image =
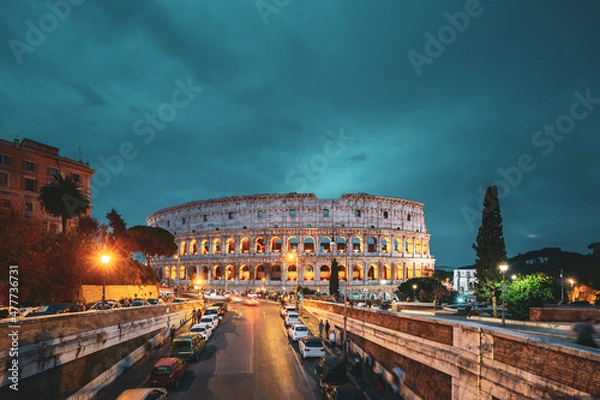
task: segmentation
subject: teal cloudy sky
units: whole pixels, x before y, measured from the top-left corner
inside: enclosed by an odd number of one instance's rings
[[[86,160],[96,170],[93,195],[94,216],[102,221],[113,206],[130,226],[141,224],[155,210],[185,202],[223,196],[262,193],[311,192],[322,198],[339,198],[342,193],[361,192],[423,201],[437,265],[472,264],[483,189],[493,183],[499,184],[508,256],[550,245],[587,254],[587,245],[600,239],[599,185],[600,113],[600,4],[596,1],[404,1],[388,0],[132,1],[58,1],[6,1],[0,16],[0,138],[11,140],[17,135],[59,147],[63,156]]]

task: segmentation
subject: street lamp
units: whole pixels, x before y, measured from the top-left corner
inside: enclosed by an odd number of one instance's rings
[[[106,277],[108,264],[110,261],[110,256],[108,255],[101,255],[101,261],[104,265],[103,272],[103,277],[102,298],[102,309],[106,309]]]
[[[570,277],[569,282],[571,286],[571,295],[572,297],[571,302],[575,301],[575,298],[573,292],[573,288],[575,281],[572,277],[571,279]]]
[[[564,302],[564,273],[563,269],[560,269],[561,287],[561,300],[560,304],[563,304]]]
[[[415,303],[416,301],[416,293],[417,285],[415,284],[412,285],[414,296],[413,294],[413,299]]]
[[[201,286],[202,282],[200,279],[197,279],[195,283],[196,283],[198,290],[198,299],[200,299]]]
[[[501,264],[499,267],[502,273],[502,326],[505,326],[505,294],[507,289],[505,281],[505,274],[508,269],[508,265],[506,264]]]

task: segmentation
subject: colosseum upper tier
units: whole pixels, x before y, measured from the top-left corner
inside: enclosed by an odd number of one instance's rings
[[[178,248],[178,255],[152,259],[151,264],[160,280],[169,284],[214,288],[290,291],[299,286],[307,287],[324,293],[328,292],[332,260],[336,258],[339,268],[339,279],[342,283],[349,274],[348,286],[350,291],[383,295],[406,279],[431,275],[436,261],[430,252],[430,235],[426,228],[423,204],[411,200],[362,194],[343,194],[340,199],[319,199],[313,194],[290,193],[229,197],[187,203],[157,211],[147,218],[147,225],[165,228],[175,235]]]

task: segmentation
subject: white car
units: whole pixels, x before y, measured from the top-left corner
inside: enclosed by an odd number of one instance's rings
[[[303,324],[292,324],[288,329],[288,335],[292,341],[296,341],[302,338],[302,337],[309,336],[310,333],[307,326]]]
[[[191,332],[201,334],[206,341],[208,341],[212,335],[213,329],[206,324],[202,324],[198,323],[199,324],[194,324],[190,329]]]
[[[289,312],[285,318],[285,322],[286,326],[290,326],[294,324],[298,324],[302,322],[300,319],[299,314],[298,314],[294,312]]]
[[[139,388],[135,389],[128,389],[121,393],[117,399],[118,400],[166,400],[168,397],[168,393],[166,389],[162,388]]]
[[[205,316],[213,315],[217,316],[218,319],[222,319],[222,315],[219,312],[219,308],[217,307],[210,307],[206,309],[203,314]]]
[[[282,307],[280,312],[282,318],[285,318],[289,312],[296,312],[296,308],[293,306],[285,306],[283,307]]]
[[[323,357],[327,355],[322,339],[314,336],[305,336],[298,341],[299,352],[302,358],[313,357]]]
[[[195,327],[197,325],[205,327],[207,327],[213,330],[217,327],[217,323],[216,323],[214,318],[210,316],[206,316],[205,318],[204,315],[196,325],[195,323]]]

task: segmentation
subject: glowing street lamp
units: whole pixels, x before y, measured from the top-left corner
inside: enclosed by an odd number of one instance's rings
[[[505,326],[505,294],[507,290],[506,284],[505,281],[505,274],[508,269],[508,265],[503,263],[499,267],[502,273],[502,326]]]
[[[200,297],[200,293],[201,289],[202,281],[201,279],[197,279],[195,282],[198,289],[198,300]]]
[[[110,261],[110,256],[108,255],[101,255],[101,260],[102,264],[104,264],[103,273],[103,277],[102,298],[102,309],[106,309],[106,276],[107,272],[108,264]]]
[[[413,291],[413,299],[416,303],[416,290],[418,286],[415,284],[412,285]]]

